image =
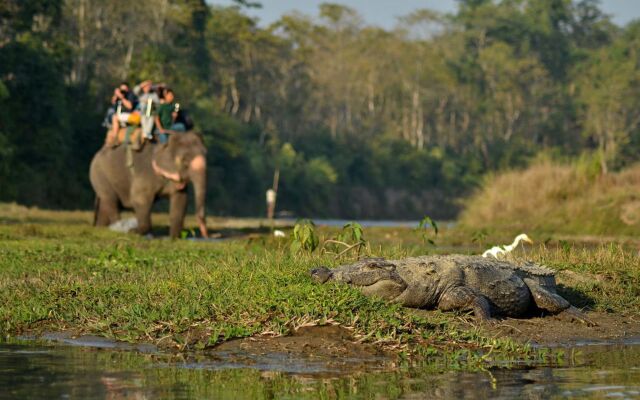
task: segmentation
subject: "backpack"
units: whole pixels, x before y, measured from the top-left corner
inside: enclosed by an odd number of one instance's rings
[[[193,121],[189,114],[183,109],[179,109],[177,117],[175,122],[184,124],[186,130],[189,131],[193,129],[194,125]]]

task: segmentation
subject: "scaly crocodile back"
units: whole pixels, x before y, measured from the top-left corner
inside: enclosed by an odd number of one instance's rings
[[[495,258],[486,258],[479,256],[451,255],[444,255],[442,256],[430,256],[444,260],[449,259],[453,261],[458,265],[462,267],[485,268],[495,268],[497,267],[514,271],[519,275],[524,277],[526,275],[533,278],[538,277],[554,277],[556,272],[552,269],[536,263],[532,261],[528,261],[517,263],[512,261],[493,259]]]
[[[528,261],[518,264],[509,264],[514,270],[526,273],[527,274],[540,277],[555,277],[555,271],[552,269],[546,266],[538,264],[532,261]]]

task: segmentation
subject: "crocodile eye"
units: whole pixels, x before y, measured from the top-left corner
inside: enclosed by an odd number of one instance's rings
[[[433,262],[425,263],[423,262],[419,264],[424,268],[423,272],[426,274],[433,274],[436,272],[435,263]]]
[[[375,270],[395,271],[396,267],[392,264],[371,263],[364,265],[365,269],[374,270]]]

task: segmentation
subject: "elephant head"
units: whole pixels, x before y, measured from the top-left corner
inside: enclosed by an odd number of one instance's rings
[[[161,145],[156,148],[152,157],[152,165],[155,173],[172,181],[178,191],[182,191],[189,182],[193,184],[195,196],[195,211],[200,231],[203,237],[208,237],[206,225],[205,212],[206,182],[206,148],[200,135],[192,132],[171,135],[167,144]]]

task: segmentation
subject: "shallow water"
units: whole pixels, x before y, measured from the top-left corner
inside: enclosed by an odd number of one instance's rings
[[[365,228],[370,227],[403,227],[416,228],[421,221],[415,220],[358,220],[336,219],[312,218],[311,219],[317,226],[342,227],[348,223],[355,221]],[[439,221],[438,225],[449,227],[455,226],[455,222],[451,221],[445,221],[441,222]],[[298,220],[290,218],[284,218],[279,220],[285,221],[293,225]]]
[[[447,370],[433,362],[410,366],[399,365],[392,368],[372,365],[352,371],[292,358],[284,354],[266,354],[259,357],[234,358],[197,356],[179,356],[114,348],[99,340],[99,347],[86,347],[23,341],[0,345],[0,399],[46,398],[51,399],[109,399],[258,398],[374,398],[378,399],[463,398],[475,399],[484,398],[640,398],[640,345],[587,345],[565,349],[564,361],[555,366],[511,364],[509,368],[495,366],[478,372],[453,370],[458,366],[450,365]]]

